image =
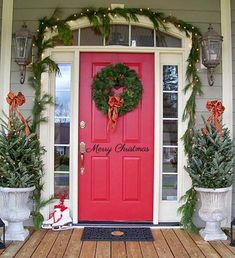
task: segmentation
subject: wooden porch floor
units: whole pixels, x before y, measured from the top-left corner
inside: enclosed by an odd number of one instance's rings
[[[57,257],[75,258],[73,257],[92,258],[118,258],[126,257],[133,258],[145,257],[152,258],[158,257],[163,258],[171,258],[175,257],[179,258],[194,257],[202,257],[215,258],[219,257],[228,258],[235,257],[235,248],[229,247],[229,241],[213,241],[209,242],[203,241],[200,236],[193,234],[189,234],[183,230],[179,229],[154,229],[152,230],[155,240],[154,242],[92,242],[88,241],[84,242],[80,241],[82,229],[78,229],[56,232],[48,230],[42,230],[35,232],[24,242],[13,242],[8,244],[5,250],[0,250],[0,257],[11,257],[24,258],[28,257],[41,258],[47,257],[50,258]]]

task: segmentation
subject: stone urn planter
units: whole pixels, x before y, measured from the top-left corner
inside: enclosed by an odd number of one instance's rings
[[[201,207],[199,210],[199,215],[202,220],[206,222],[206,226],[205,228],[200,230],[200,234],[204,240],[208,241],[217,240],[226,240],[227,236],[225,234],[221,229],[221,223],[226,217],[226,208],[225,210],[226,197],[227,193],[232,189],[232,185],[230,187],[214,189],[207,188],[203,188],[195,187],[195,190],[199,193],[201,201]]]
[[[0,213],[0,217],[7,221],[8,225],[6,229],[6,240],[11,240],[24,241],[27,237],[29,233],[27,229],[25,229],[23,225],[23,221],[27,220],[30,215],[30,210],[28,206],[29,195],[30,195],[36,187],[22,188],[14,188],[0,187],[0,200],[2,200],[1,208]]]

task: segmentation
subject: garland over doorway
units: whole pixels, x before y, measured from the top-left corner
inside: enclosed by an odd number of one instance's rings
[[[197,64],[200,58],[200,38],[201,34],[198,28],[173,16],[168,16],[163,13],[149,9],[126,8],[117,8],[113,9],[109,8],[101,8],[97,9],[91,8],[84,8],[79,12],[71,15],[64,19],[60,19],[58,10],[56,10],[50,18],[45,17],[39,20],[39,25],[36,36],[35,42],[38,52],[37,59],[32,65],[33,76],[30,79],[31,84],[35,91],[35,98],[32,112],[33,116],[32,124],[32,128],[35,132],[40,122],[46,121],[46,118],[42,116],[42,112],[46,109],[46,105],[52,103],[52,97],[47,94],[42,94],[41,87],[41,77],[42,73],[47,71],[52,72],[59,73],[59,69],[56,63],[49,57],[44,58],[43,53],[46,49],[55,47],[53,38],[46,39],[46,35],[48,32],[52,32],[56,33],[59,39],[63,41],[65,45],[71,45],[72,41],[72,33],[68,22],[72,21],[87,18],[94,29],[96,31],[106,38],[109,36],[112,19],[117,17],[121,17],[128,21],[139,22],[138,16],[146,16],[152,23],[155,30],[160,34],[162,30],[166,32],[168,31],[168,23],[173,25],[191,39],[192,43],[190,52],[187,61],[186,77],[187,83],[184,89],[184,94],[189,93],[190,95],[184,109],[182,120],[188,122],[187,128],[182,138],[183,139],[185,152],[188,156],[191,156],[192,146],[192,129],[195,124],[196,95],[202,95],[202,84],[197,71]],[[187,200],[188,208],[195,207],[190,204],[191,200],[189,197]]]

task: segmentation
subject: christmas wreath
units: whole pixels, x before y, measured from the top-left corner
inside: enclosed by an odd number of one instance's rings
[[[95,76],[92,83],[92,97],[95,103],[97,108],[104,114],[108,115],[109,121],[109,125],[108,125],[111,130],[115,129],[118,117],[123,115],[131,111],[136,108],[140,101],[142,96],[143,88],[141,83],[136,72],[125,65],[121,63],[114,65],[109,65],[105,67],[99,72]]]

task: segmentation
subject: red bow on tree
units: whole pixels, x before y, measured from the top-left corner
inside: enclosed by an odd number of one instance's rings
[[[109,121],[108,128],[112,130],[114,130],[116,126],[118,117],[118,108],[122,107],[124,103],[124,99],[118,96],[109,96],[109,100],[108,103],[109,107],[108,114]]]
[[[25,132],[26,136],[28,136],[30,132],[29,130],[29,126],[28,126],[27,122],[24,117],[20,112],[18,109],[18,107],[23,105],[25,103],[25,99],[24,95],[20,92],[19,91],[17,95],[15,95],[11,90],[8,94],[6,99],[8,104],[10,105],[10,113],[16,112],[18,115],[20,119],[25,126]]]
[[[213,120],[215,128],[220,136],[221,136],[222,132],[222,126],[219,120],[219,118],[223,113],[225,109],[225,108],[220,101],[216,100],[212,100],[214,101],[208,101],[206,106],[208,110],[212,113],[207,120],[208,122]],[[208,132],[206,128],[204,128],[203,131],[204,134],[207,134]]]

